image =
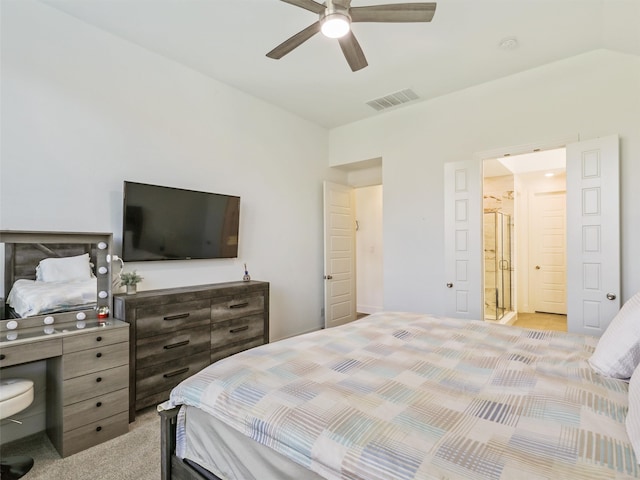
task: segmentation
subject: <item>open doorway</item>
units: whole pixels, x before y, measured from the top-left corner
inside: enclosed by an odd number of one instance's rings
[[[566,152],[563,148],[524,154],[488,159],[483,164],[484,320],[533,328],[567,330],[566,280],[567,276],[566,251]]]
[[[382,184],[355,188],[356,222],[356,284],[357,312],[358,318],[383,310],[383,243],[382,212],[383,190]]]
[[[325,306],[323,310],[325,328],[340,325],[383,309],[383,294],[382,277],[383,273],[382,228],[382,159],[378,158],[333,168],[347,171],[347,175],[344,183],[324,182],[324,208]]]

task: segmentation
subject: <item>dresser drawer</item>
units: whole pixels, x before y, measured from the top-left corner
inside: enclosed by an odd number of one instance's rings
[[[124,326],[99,328],[91,332],[65,337],[63,341],[63,349],[65,354],[74,352],[128,341],[129,337],[129,325],[125,324]]]
[[[80,427],[128,410],[128,388],[123,389],[69,405],[65,406],[63,410],[63,419],[64,431],[73,430]]]
[[[210,321],[210,300],[200,300],[197,301],[177,303],[147,307],[143,307],[136,309],[136,332],[137,338],[141,338],[181,330],[185,328],[208,325]]]
[[[129,342],[114,344],[67,354],[64,356],[63,379],[67,379],[123,365],[127,365],[129,361]]]
[[[209,365],[210,354],[209,351],[204,351],[193,356],[162,364],[136,370],[136,402],[140,399],[161,391],[169,390],[185,379]]]
[[[225,345],[221,347],[211,351],[211,356],[210,360],[212,364],[213,363],[219,360],[248,349],[256,347],[264,344],[264,341],[262,337],[255,339],[250,341],[237,344],[229,345]]]
[[[63,405],[68,405],[91,398],[128,387],[129,379],[129,364],[122,366],[70,379],[64,381]]]
[[[85,425],[81,427],[64,433],[63,448],[62,456],[65,457],[106,441],[128,432],[128,413],[125,412]]]
[[[208,351],[210,347],[210,326],[206,326],[186,329],[176,332],[139,339],[136,344],[136,368],[143,368],[191,356],[202,351]]]
[[[30,343],[23,345],[17,345],[0,348],[0,368],[13,365],[20,364],[62,355],[62,338],[53,338],[48,340]]]
[[[211,348],[214,349],[244,341],[257,337],[264,337],[264,320],[262,315],[253,315],[251,316],[220,322],[213,323],[211,326]]]
[[[212,299],[211,310],[211,322],[220,322],[235,318],[256,314],[262,314],[264,311],[264,296],[261,291],[253,294],[239,295],[235,295],[231,297],[222,297]]]
[[[143,397],[138,398],[135,403],[137,411],[151,406],[156,406],[160,404],[169,399],[170,393],[172,389],[168,387],[168,389],[153,393]]]

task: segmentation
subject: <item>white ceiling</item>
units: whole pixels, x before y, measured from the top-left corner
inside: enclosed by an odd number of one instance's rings
[[[640,55],[640,0],[439,0],[433,22],[402,24],[358,23],[353,25],[353,31],[367,58],[369,66],[355,73],[350,70],[337,43],[318,34],[280,60],[269,59],[264,55],[278,44],[317,20],[316,14],[277,0],[39,0],[79,19],[164,56],[325,127],[331,128],[380,114],[365,102],[407,88],[413,89],[424,100],[600,48]],[[402,2],[395,0],[353,0],[352,6]],[[514,49],[500,49],[501,40],[516,37],[518,44]]]
[[[563,147],[529,153],[505,156],[497,158],[483,160],[483,177],[493,177],[513,174],[517,175],[535,172],[541,172],[557,174],[566,170],[566,149]]]

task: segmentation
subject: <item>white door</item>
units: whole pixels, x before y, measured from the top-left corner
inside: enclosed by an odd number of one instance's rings
[[[534,294],[534,310],[538,312],[561,314],[567,314],[566,298],[566,192],[541,192],[533,194],[532,203],[532,220],[534,242],[533,268],[529,270],[533,274]]]
[[[445,316],[478,320],[483,318],[482,237],[482,183],[481,160],[467,161],[446,163],[444,184],[445,196],[444,202],[445,246],[445,269],[446,281],[442,287],[445,298]]]
[[[567,290],[568,330],[572,332],[601,335],[620,308],[619,182],[619,142],[617,134],[592,140],[567,145],[567,261],[568,265]]]
[[[325,283],[325,328],[331,327],[347,323],[356,319],[356,297],[355,258],[355,218],[354,193],[352,187],[324,181],[324,229],[325,239],[324,243]]]

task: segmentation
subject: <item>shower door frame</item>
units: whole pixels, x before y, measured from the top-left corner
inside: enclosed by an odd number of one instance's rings
[[[494,244],[494,266],[493,275],[494,279],[493,286],[495,302],[495,314],[490,320],[498,321],[505,317],[506,312],[513,311],[512,297],[513,295],[513,277],[511,268],[513,255],[511,220],[511,215],[500,211],[483,212],[483,229],[487,228],[484,220],[487,214],[493,216]],[[484,263],[485,294],[486,294],[487,262],[486,254],[485,252]],[[487,312],[487,303],[485,302],[483,317],[489,319]],[[504,257],[505,247],[509,254],[507,259]],[[486,249],[486,235],[482,235],[485,240],[483,251]],[[505,289],[505,274],[508,278],[508,284]],[[505,297],[509,299],[507,303]]]

